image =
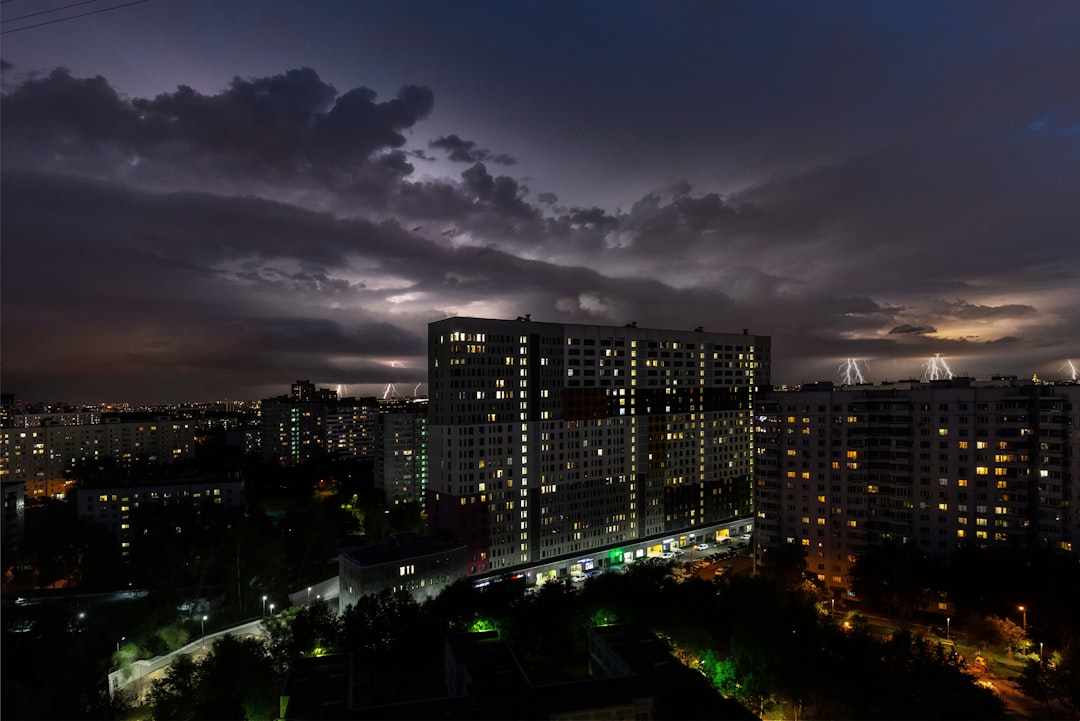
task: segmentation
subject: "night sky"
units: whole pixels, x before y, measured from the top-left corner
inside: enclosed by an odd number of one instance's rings
[[[381,394],[388,383],[409,394],[426,378],[426,324],[453,315],[689,329],[772,335],[774,384],[840,379],[839,366],[853,358],[869,382],[924,377],[924,364],[938,353],[957,375],[1071,378],[1080,348],[1080,1],[656,2],[153,0],[104,12],[116,0],[18,19],[50,5],[12,0],[2,3],[3,98],[0,108],[1,389],[25,400],[138,403],[251,399],[284,393],[297,378],[357,395]]]

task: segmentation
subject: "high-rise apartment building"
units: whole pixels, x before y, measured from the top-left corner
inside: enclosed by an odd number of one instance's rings
[[[405,503],[425,503],[428,479],[427,398],[415,398],[391,397],[379,401],[379,412],[374,459],[375,485],[383,489],[389,506]]]
[[[468,546],[467,571],[470,575],[539,563],[753,515],[753,407],[758,388],[769,383],[771,338],[764,336],[639,328],[635,326],[601,326],[452,317],[429,325],[429,479],[427,509],[432,529],[452,534]]]
[[[336,391],[324,388],[317,388],[311,381],[299,380],[292,384],[290,394],[262,400],[260,411],[261,442],[263,457],[275,459],[281,464],[296,464],[324,455],[326,451],[326,403],[337,399]]]
[[[327,404],[325,427],[327,452],[333,457],[351,459],[370,459],[374,452],[380,405],[376,397],[365,397],[359,398],[347,397]]]
[[[369,458],[372,451],[378,411],[378,402],[374,397],[362,398],[339,398],[336,390],[321,388],[306,380],[298,380],[292,384],[290,394],[264,399],[260,407],[261,448],[264,458],[272,458],[283,464],[294,464],[328,456],[343,458]]]
[[[888,540],[914,545],[924,552],[945,558],[962,546],[1014,546],[1047,548],[1076,553],[1080,538],[1080,385],[1038,383],[1005,378],[988,381],[954,378],[949,380],[835,387],[830,383],[811,384],[794,391],[768,393],[759,404],[757,449],[755,541],[765,553],[784,544],[797,543],[806,549],[808,569],[838,594],[850,591],[850,566],[870,547]]]

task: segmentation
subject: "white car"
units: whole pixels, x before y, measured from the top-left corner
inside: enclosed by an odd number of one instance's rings
[[[709,546],[709,544],[705,543],[700,543],[695,546],[695,549],[699,551],[703,551],[708,550]]]

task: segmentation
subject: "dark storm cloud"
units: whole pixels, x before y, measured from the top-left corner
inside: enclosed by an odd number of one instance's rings
[[[489,162],[505,165],[512,165],[516,163],[516,159],[505,154],[496,154],[488,150],[478,147],[475,142],[464,140],[454,133],[446,136],[439,137],[429,142],[429,147],[441,149],[447,151],[447,156],[451,161],[468,163]]]
[[[324,318],[278,317],[235,319],[232,323],[232,328],[241,334],[255,349],[270,352],[281,349],[301,349],[308,354],[338,354],[408,356],[422,355],[426,349],[426,339],[388,323],[370,321],[358,323],[347,329],[340,323]]]
[[[191,193],[147,194],[114,185],[11,170],[3,174],[4,265],[29,271],[5,281],[5,383],[33,387],[33,376],[73,379],[64,347],[79,348],[82,376],[103,381],[109,374],[127,376],[133,387],[168,366],[172,384],[189,385],[202,374],[236,377],[256,365],[251,382],[288,381],[291,376],[337,378],[353,383],[388,382],[387,358],[400,359],[403,373],[418,378],[424,367],[423,324],[489,297],[494,315],[538,311],[579,322],[664,324],[655,297],[716,309],[727,305],[720,295],[674,290],[655,280],[640,278],[630,285],[592,270],[527,260],[492,247],[466,246],[452,248],[406,231],[398,223],[343,220],[276,202]],[[41,278],[49,277],[51,292],[40,294]],[[705,318],[687,319],[686,326],[701,325]],[[64,213],[42,212],[59,206]]]
[[[950,304],[943,312],[960,319],[970,320],[991,319],[1005,317],[1018,318],[1034,316],[1037,312],[1035,308],[1029,305],[1013,304],[997,306],[989,306],[973,304],[961,300]]]
[[[179,163],[209,158],[220,170],[240,176],[269,171],[287,180],[358,170],[377,152],[393,150],[405,145],[404,131],[432,112],[434,94],[427,87],[405,86],[391,101],[376,102],[376,92],[361,86],[340,95],[311,69],[301,68],[271,77],[251,79],[234,78],[229,87],[217,95],[204,95],[186,86],[150,99],[120,97],[104,78],[77,79],[61,68],[44,77],[29,79],[5,95],[2,125],[6,163],[17,167],[38,166],[49,157],[55,170],[64,170],[64,164],[113,152],[134,164],[153,161]]]
[[[478,205],[497,216],[512,219],[532,220],[539,217],[538,211],[525,200],[523,190],[517,181],[508,176],[492,176],[483,163],[477,163],[461,173],[464,191],[472,197],[474,205]]]
[[[906,324],[892,328],[889,332],[890,335],[895,334],[918,334],[923,335],[937,332],[937,329],[931,326],[914,326]]]

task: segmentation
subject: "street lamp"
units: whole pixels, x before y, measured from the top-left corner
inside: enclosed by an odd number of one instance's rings
[[[1043,658],[1043,648],[1044,644],[1045,643],[1041,642],[1039,644],[1040,648],[1039,657],[1040,662],[1042,662]]]
[[[947,623],[946,632],[947,630],[946,639],[947,641],[950,640],[951,622],[951,617],[947,617]]]
[[[267,596],[263,594],[262,599],[262,615],[265,616],[266,614],[266,608]]]
[[[1018,605],[1018,610],[1022,612],[1022,627],[1026,634],[1026,626],[1027,628],[1026,619],[1026,606],[1022,605]]]
[[[307,589],[307,603],[310,607],[310,597],[312,589],[313,588],[309,586]]]
[[[831,598],[830,601],[830,618],[834,615],[835,607],[835,598]]]
[[[272,602],[269,606],[270,615],[273,616],[274,610],[275,605]]]
[[[120,640],[116,642],[116,649],[117,653],[119,653],[121,641],[122,643],[125,639],[126,641],[126,636],[122,636]]]
[[[205,622],[209,616],[203,615],[201,618],[201,623],[202,643],[205,644]]]

